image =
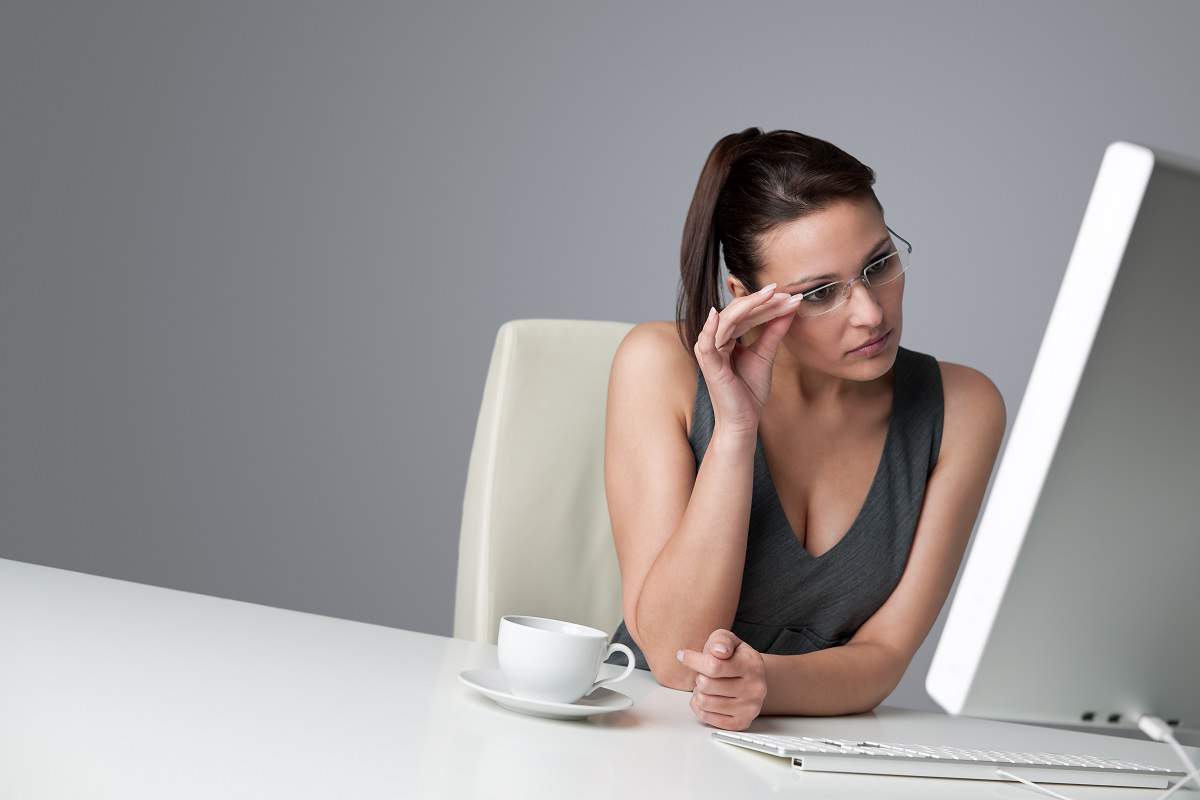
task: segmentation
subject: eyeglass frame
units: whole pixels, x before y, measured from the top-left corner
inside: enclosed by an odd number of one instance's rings
[[[825,315],[842,307],[849,298],[855,282],[861,281],[869,288],[886,285],[897,279],[908,271],[908,264],[904,263],[904,268],[899,275],[882,284],[872,285],[869,278],[865,273],[871,267],[892,256],[900,253],[897,248],[864,266],[861,274],[846,281],[834,281],[796,294],[802,298],[821,289],[841,283],[845,284],[841,299],[835,306],[815,314],[801,315],[807,318],[812,318]],[[911,255],[913,248],[909,241],[885,224],[889,233],[902,241],[906,247],[907,255]]]

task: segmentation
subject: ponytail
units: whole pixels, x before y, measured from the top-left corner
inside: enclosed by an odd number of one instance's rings
[[[720,275],[720,236],[717,230],[714,211],[733,163],[751,141],[763,134],[758,127],[750,127],[739,133],[729,134],[721,138],[711,150],[701,171],[685,221],[680,257],[681,271],[681,288],[676,305],[676,328],[686,349],[691,352],[712,306],[720,310],[723,306]]]

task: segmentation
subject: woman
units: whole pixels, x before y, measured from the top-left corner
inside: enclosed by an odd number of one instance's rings
[[[870,711],[892,692],[943,606],[969,538],[1006,428],[1006,411],[1000,392],[982,372],[899,346],[909,244],[885,225],[871,169],[827,141],[791,131],[750,128],[717,141],[704,166],[686,219],[681,256],[682,285],[675,322],[640,323],[625,336],[613,359],[608,396],[605,467],[606,493],[621,572],[624,620],[611,638],[633,648],[639,665],[666,686],[691,692],[691,706],[698,719],[715,727],[742,731],[760,714],[837,715]],[[723,249],[730,303],[721,307],[719,254]]]

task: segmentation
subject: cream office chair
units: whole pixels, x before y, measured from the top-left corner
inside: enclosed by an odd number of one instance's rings
[[[604,321],[531,319],[508,321],[500,327],[494,345],[469,462],[461,523],[453,636],[495,644],[501,615],[523,614],[568,620],[613,633],[622,618],[620,576],[604,490],[604,427],[608,377],[614,351],[633,324]]]

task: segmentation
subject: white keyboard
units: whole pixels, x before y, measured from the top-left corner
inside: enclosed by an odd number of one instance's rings
[[[805,770],[858,773],[1016,781],[1003,772],[1035,782],[1154,788],[1162,788],[1184,776],[1184,772],[1146,764],[1081,755],[1040,752],[1016,752],[827,738],[802,737],[727,731],[712,732],[714,739],[739,746],[792,759],[794,767]]]

